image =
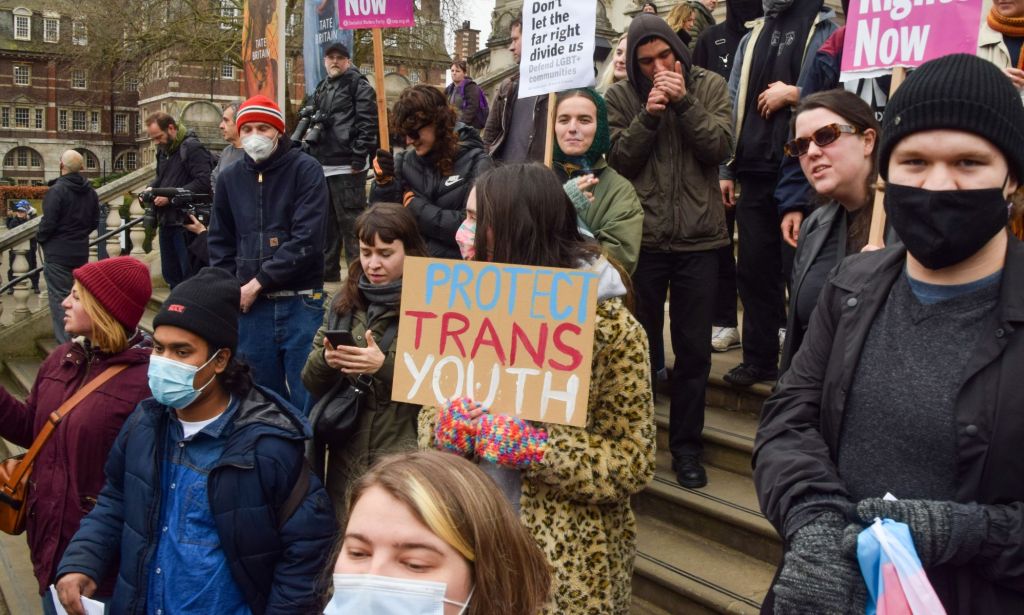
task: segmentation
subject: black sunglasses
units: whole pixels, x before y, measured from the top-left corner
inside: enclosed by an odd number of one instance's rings
[[[795,158],[799,158],[807,153],[812,140],[819,147],[824,147],[836,141],[843,133],[852,134],[857,134],[862,132],[853,126],[832,123],[824,126],[815,131],[810,137],[803,137],[792,140],[784,145],[784,151],[787,156]]]
[[[419,131],[431,124],[427,123],[422,125],[415,129],[405,131],[405,136],[411,140],[416,141],[420,139]]]

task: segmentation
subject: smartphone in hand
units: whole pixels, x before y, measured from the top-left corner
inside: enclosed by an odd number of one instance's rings
[[[324,335],[330,342],[333,347],[344,346],[349,346],[353,347],[357,346],[355,340],[350,331],[346,330],[327,330]]]

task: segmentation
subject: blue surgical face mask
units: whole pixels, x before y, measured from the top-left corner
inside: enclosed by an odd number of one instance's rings
[[[208,382],[198,389],[194,388],[194,379],[197,372],[207,366],[219,354],[219,350],[205,363],[198,367],[155,355],[151,356],[148,369],[148,378],[149,386],[154,398],[161,404],[177,409],[182,409],[193,403],[200,394],[215,378],[215,374]]]
[[[334,596],[324,611],[324,615],[336,615],[361,613],[377,615],[444,615],[444,604],[450,604],[460,607],[460,615],[467,610],[473,591],[471,590],[465,604],[445,599],[447,585],[443,582],[421,581],[365,574],[333,574]]]

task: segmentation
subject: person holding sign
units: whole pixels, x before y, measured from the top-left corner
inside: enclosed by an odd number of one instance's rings
[[[327,449],[326,486],[339,516],[347,508],[345,500],[347,487],[382,454],[415,448],[418,406],[390,401],[404,261],[406,256],[426,256],[427,251],[410,211],[395,203],[376,203],[356,220],[356,232],[360,242],[360,257],[350,264],[346,283],[335,297],[327,313],[324,324],[316,334],[301,376],[304,385],[316,399],[342,392],[333,388],[343,378],[353,386],[362,386],[366,392],[359,402],[357,425],[353,436],[345,444],[315,440],[315,459],[322,460],[322,450]],[[383,348],[377,342],[389,338]],[[323,474],[324,467],[316,467],[317,472]]]
[[[726,82],[719,75],[692,65],[689,51],[667,23],[656,16],[636,15],[628,31],[627,69],[630,79],[613,85],[607,94],[612,147],[609,156],[609,165],[633,183],[644,210],[642,238],[634,280],[638,298],[638,316],[650,341],[654,366],[655,373],[664,368],[664,304],[670,288],[670,330],[676,359],[671,382],[670,446],[678,482],[685,487],[698,488],[706,485],[706,474],[700,463],[706,384],[710,369],[712,319],[718,270],[718,248],[729,244],[719,195],[718,166],[729,154],[731,142],[730,107]]]
[[[518,163],[530,161],[543,162],[547,136],[546,120],[548,108],[548,95],[519,97],[520,71],[518,70],[500,84],[492,102],[482,137],[490,155],[497,161],[504,163]],[[512,53],[516,65],[520,65],[522,46],[522,20],[516,17],[510,25],[510,44],[508,50]]]
[[[476,130],[472,127],[458,122],[455,113],[442,92],[433,86],[422,84],[405,89],[395,103],[391,115],[393,132],[404,137],[408,149],[395,154],[379,148],[374,164],[375,179],[370,196],[371,202],[390,201],[403,203],[413,215],[426,242],[430,256],[446,258],[460,258],[460,253],[454,237],[465,215],[466,202],[473,181],[493,165]]]
[[[608,165],[604,155],[610,147],[607,113],[604,98],[592,88],[564,91],[557,96],[554,133],[556,138],[553,168],[564,183],[565,191],[576,208],[581,229],[598,240],[609,257],[630,273],[634,272],[640,248],[644,213],[632,184]]]
[[[391,455],[382,459],[352,487],[348,518],[336,563],[332,563],[335,593],[324,615],[369,615],[434,613],[480,615],[537,615],[549,596],[550,572],[543,554],[491,480],[468,461],[435,451],[421,451]]]
[[[867,244],[875,192],[874,186],[877,175],[877,143],[880,127],[870,106],[854,93],[839,88],[814,94],[803,99],[794,113],[793,128],[795,139],[786,144],[786,154],[799,162],[807,179],[819,196],[830,200],[811,214],[801,226],[799,243],[794,260],[787,325],[787,333],[780,363],[780,373],[784,373],[801,344],[818,297],[829,272],[847,255],[858,253]]]
[[[419,439],[421,448],[439,448],[521,471],[522,487],[519,502],[521,517],[552,565],[554,576],[550,601],[545,613],[622,612],[629,611],[636,527],[628,498],[645,487],[654,474],[655,431],[647,343],[644,331],[623,303],[626,290],[618,273],[577,230],[576,213],[555,176],[541,165],[511,165],[497,168],[480,179],[470,196],[478,216],[474,241],[476,259],[518,265],[570,268],[598,273],[596,322],[586,422],[584,427],[525,421],[516,417],[491,413],[477,401],[457,398],[439,409],[427,406],[420,414]]]
[[[847,538],[879,517],[907,523],[929,580],[948,613],[1024,613],[1024,457],[1020,456],[1024,392],[1019,383],[1024,354],[1024,244],[1007,233],[1007,200],[1024,176],[1024,111],[1018,93],[998,67],[973,55],[955,54],[927,62],[911,73],[887,105],[879,147],[887,217],[902,240],[878,251],[859,253],[842,261],[825,283],[800,350],[763,409],[754,449],[754,478],[762,510],[789,547],[773,591],[774,613],[864,613],[865,585]]]

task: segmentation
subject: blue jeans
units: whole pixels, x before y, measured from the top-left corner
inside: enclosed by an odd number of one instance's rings
[[[161,264],[162,274],[169,287],[173,289],[178,284],[191,276],[191,271],[186,236],[187,230],[180,226],[172,226],[160,225],[159,230],[159,243],[161,254]]]
[[[247,313],[240,315],[238,354],[251,368],[254,382],[273,390],[290,401],[300,411],[305,408],[308,394],[301,381],[301,373],[312,347],[313,339],[322,322],[324,298],[322,290],[318,289],[313,296],[294,296],[270,299],[264,296],[259,296]]]
[[[72,274],[74,267],[49,262],[44,264],[43,274],[47,288],[49,309],[50,307],[54,335],[59,344],[69,341],[70,337],[65,330],[63,321],[64,313],[61,304],[70,293],[74,282]]]

